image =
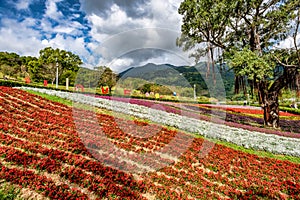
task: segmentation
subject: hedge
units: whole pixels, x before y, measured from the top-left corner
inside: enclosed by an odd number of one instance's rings
[[[23,82],[14,81],[10,80],[1,80],[0,78],[0,86],[15,87],[21,87],[23,86],[28,87],[41,88],[55,90],[70,92],[76,92],[64,89],[51,88],[39,85],[37,85],[32,83],[28,84]],[[119,95],[114,95],[114,96],[118,97],[129,98],[141,99],[150,100],[154,100],[171,102],[190,103],[199,103],[211,104],[211,102],[203,102],[197,101],[199,102],[193,101],[184,101],[176,99],[163,99],[159,98],[159,99],[152,97],[148,98],[150,97],[133,96]],[[81,93],[94,95],[105,96],[111,96],[113,95],[105,94],[98,93],[84,92],[79,92]]]

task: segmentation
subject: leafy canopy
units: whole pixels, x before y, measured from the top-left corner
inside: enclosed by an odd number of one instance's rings
[[[241,76],[246,76],[251,80],[257,79],[262,80],[267,78],[271,78],[273,75],[274,62],[271,62],[268,54],[262,55],[264,56],[259,56],[258,52],[252,51],[249,48],[245,48],[240,51],[234,51],[231,56],[228,60],[229,62],[229,66],[234,69],[236,75]]]

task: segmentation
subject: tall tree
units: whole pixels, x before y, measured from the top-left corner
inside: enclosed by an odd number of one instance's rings
[[[214,67],[215,57],[215,50],[219,47],[224,47],[224,44],[221,42],[225,31],[226,31],[226,25],[228,22],[229,18],[226,17],[230,11],[224,0],[217,0],[213,3],[210,1],[205,1],[185,0],[180,6],[178,13],[184,15],[183,19],[182,32],[181,37],[177,39],[177,45],[183,47],[184,51],[195,49],[195,52],[190,55],[195,58],[196,64],[202,56],[207,56],[207,64],[206,79],[210,74],[210,65],[212,68],[212,74],[214,82],[216,82],[215,77]],[[225,15],[220,15],[216,14],[221,12]]]
[[[112,71],[109,67],[102,66],[100,67],[96,67],[97,71],[101,71],[102,72],[100,76],[100,81],[99,79],[98,85],[99,87],[108,86],[109,90],[109,94],[113,93],[112,92],[112,87],[114,87],[116,85],[117,81],[117,74]]]
[[[83,63],[82,62],[78,55],[76,55],[71,52],[63,50],[58,49],[54,49],[51,47],[47,47],[44,49],[40,50],[39,54],[40,54],[39,58],[35,61],[29,62],[29,70],[34,79],[41,81],[44,79],[52,81],[52,85],[54,83],[56,76],[56,71],[58,67],[58,80],[60,81],[61,78],[64,74],[64,78],[68,76],[70,78],[74,78],[76,77],[70,74],[75,73],[79,70],[79,66]]]
[[[208,0],[185,0],[181,5],[178,12],[183,15],[182,33],[186,35],[192,40],[197,41],[198,37],[201,43],[203,36],[209,29],[204,25],[208,24],[212,24],[218,29],[209,32],[214,33],[210,37],[206,37],[211,44],[221,48],[233,68],[238,75],[247,76],[258,92],[259,99],[264,112],[264,117],[265,125],[279,127],[279,122],[278,95],[281,89],[288,84],[288,77],[295,76],[298,67],[292,67],[288,65],[284,65],[284,73],[279,77],[272,76],[272,72],[278,63],[275,59],[273,48],[275,44],[286,39],[290,32],[287,27],[291,21],[295,20],[296,12],[299,8],[299,1],[295,0],[222,0],[216,1]],[[214,17],[201,17],[204,15],[196,15],[201,12],[200,6],[212,4],[214,8],[218,8],[217,12],[211,13]],[[221,31],[216,35],[216,30]]]

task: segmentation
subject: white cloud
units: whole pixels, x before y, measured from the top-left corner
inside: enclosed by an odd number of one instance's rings
[[[57,26],[53,29],[53,32],[58,33],[63,33],[70,34],[75,31],[77,30],[72,27]]]
[[[114,26],[118,26],[122,25],[127,22],[126,21],[130,19],[131,18],[128,18],[125,12],[120,9],[117,5],[113,5],[111,8],[111,14],[109,20],[113,22]]]
[[[39,51],[43,46],[43,45],[39,39],[41,36],[39,32],[27,26],[30,25],[36,20],[32,19],[27,19],[22,22],[18,22],[17,20],[9,19],[2,19],[2,26],[0,30],[0,51],[8,51],[15,52],[22,55],[30,55],[37,56]]]
[[[51,22],[47,19],[43,18],[44,19],[41,19],[39,28],[43,31],[47,33],[52,32],[53,29],[52,26]]]
[[[107,39],[108,38],[115,34],[117,34],[121,32],[127,31],[138,28],[150,27],[154,27],[153,21],[152,19],[144,18],[137,18],[133,19],[133,18],[127,16],[125,12],[122,10],[116,5],[114,5],[111,9],[111,13],[107,18],[103,17],[100,16],[93,13],[87,17],[91,25],[91,30],[90,34],[93,39],[100,42]]]
[[[43,38],[42,43],[44,46],[48,46],[49,45],[49,41],[46,39],[44,39]]]
[[[192,65],[192,61],[191,59],[187,59],[185,56],[178,54],[170,52],[165,52],[164,56],[162,57],[157,57],[151,58],[147,60],[146,60],[139,65],[144,65],[148,63],[165,64],[169,64],[173,65],[178,66]]]
[[[117,72],[119,72],[125,69],[130,68],[130,67],[134,62],[134,60],[130,58],[117,58],[107,65],[109,67],[114,71]],[[100,66],[102,62],[100,62],[99,65]]]
[[[63,17],[63,15],[61,11],[58,11],[56,3],[62,1],[60,0],[47,0],[46,3],[46,9],[45,16],[55,20],[58,20]]]
[[[53,25],[47,16],[40,20],[40,24],[39,28],[44,32],[46,33],[47,38],[52,37],[51,34],[63,33],[73,35],[83,35],[82,31],[87,28],[83,25],[76,21],[72,21],[66,17],[59,20],[59,24],[55,26]]]
[[[33,2],[30,0],[18,0],[15,5],[16,9],[21,10],[26,10],[30,7],[28,6]]]
[[[63,0],[46,0],[45,3],[46,8],[45,12],[39,19],[35,19],[28,17],[22,22],[10,19],[1,19],[2,25],[0,28],[0,46],[1,50],[7,50],[16,52],[22,55],[30,55],[37,56],[40,49],[50,46],[71,51],[77,54],[86,62],[85,66],[95,66],[104,61],[108,63],[114,61],[112,67],[116,70],[122,70],[122,67],[126,67],[131,65],[136,66],[143,62],[152,61],[158,63],[174,62],[170,64],[176,64],[176,58],[164,53],[158,53],[154,51],[147,54],[143,50],[149,48],[166,50],[174,54],[180,55],[182,52],[175,44],[176,37],[180,36],[180,27],[181,17],[178,15],[177,10],[181,0],[170,0],[166,1],[156,0],[139,0],[135,1],[131,0],[124,2],[119,0],[105,1],[92,0],[86,1],[80,0],[82,8],[86,15],[87,24],[82,24],[77,21],[72,21],[79,19],[80,15],[70,11],[69,15],[64,16],[57,4]],[[35,1],[31,0],[20,0],[14,5],[18,9],[29,9],[29,6]],[[85,42],[84,37],[89,27],[88,36],[90,42]],[[139,52],[138,54],[130,54],[131,50]],[[53,19],[57,24],[53,25]],[[92,53],[88,53],[91,49]]]
[[[96,5],[91,7],[91,2],[80,1],[84,4],[87,2],[88,6],[83,5],[82,8],[86,8],[87,19],[91,25],[90,35],[93,40],[98,41],[99,46],[95,45],[90,45],[90,46],[96,61],[102,55],[102,61],[109,62],[120,56],[124,56],[128,51],[141,50],[147,48],[162,49],[170,52],[173,54],[183,55],[187,60],[191,60],[181,49],[176,46],[176,38],[180,36],[181,16],[176,12],[180,4],[180,0],[171,0],[167,1],[155,0],[151,0],[147,3],[141,4],[134,11],[142,13],[148,10],[149,14],[141,17],[134,17],[126,12],[129,9],[114,4],[110,8],[109,15],[99,14],[99,12],[95,12],[95,6],[100,5],[95,0],[94,4]],[[155,63],[165,63],[173,61],[172,64],[176,64],[177,60],[179,65],[183,64],[177,59],[169,59],[165,53],[158,55],[154,53],[151,56],[143,55],[145,59],[130,57],[127,58],[135,61],[129,64],[135,65],[139,65],[137,62],[155,61]],[[102,13],[106,13],[108,11],[103,8]],[[101,12],[102,8],[98,7]],[[121,67],[115,67],[119,69]],[[153,56],[152,59],[149,57]],[[128,67],[124,65],[125,68]]]
[[[147,10],[151,11],[151,15],[146,17],[133,18],[128,16],[124,10],[115,4],[111,8],[109,16],[105,16],[97,15],[95,13],[87,11],[87,18],[91,24],[92,32],[91,30],[91,35],[96,41],[101,41],[114,34],[138,28],[168,28],[180,32],[180,22],[181,18],[177,13],[177,8],[173,2],[170,3],[159,0],[152,0],[147,4],[136,8],[138,13],[140,9],[141,10]]]
[[[43,40],[44,44],[48,44],[45,46],[50,46],[54,48],[58,48],[63,49],[70,51],[75,54],[80,55],[81,58],[85,60],[89,57],[89,53],[85,47],[85,45],[84,38],[82,37],[74,38],[70,36],[66,36],[65,38],[62,34],[57,34],[55,38],[48,40],[49,41]]]
[[[67,50],[72,52],[78,55],[83,59],[88,59],[89,55],[85,42],[83,37],[79,37],[75,38],[70,36],[63,36],[64,33],[69,32],[75,32],[78,30],[76,28],[72,28],[57,27],[56,30],[57,31],[61,28],[62,34],[58,34],[53,38],[50,36],[53,30],[45,25],[46,29],[48,31],[48,39],[42,39],[43,34],[38,30],[33,29],[32,26],[37,24],[38,20],[32,18],[28,18],[23,21],[19,22],[13,19],[1,19],[2,25],[0,29],[0,51],[4,51],[15,52],[21,55],[39,56],[39,51],[44,48],[50,46],[54,48],[58,48]],[[44,19],[43,22],[45,24],[48,22]],[[52,24],[48,24],[49,26]]]
[[[275,47],[283,49],[289,48],[293,48],[295,47],[294,42],[294,38],[292,37],[288,37],[288,38],[281,42]],[[297,44],[299,48],[300,42],[300,33],[299,33],[296,38]]]
[[[113,35],[106,40],[102,40],[98,47],[97,45],[91,46],[93,51],[93,55],[96,58],[102,57],[102,61],[105,62],[104,65],[111,62],[115,59],[121,57],[125,57],[129,58],[135,62],[129,63],[134,66],[141,65],[140,62],[153,62],[157,64],[163,64],[168,63],[176,65],[182,65],[183,61],[181,60],[189,61],[187,62],[192,63],[191,59],[188,57],[187,53],[183,52],[178,46],[177,48],[175,41],[179,33],[169,29],[155,28],[142,28],[138,29],[134,29],[129,31],[122,32],[118,34]],[[125,68],[131,67],[124,65],[124,69]],[[177,56],[170,56],[171,54]],[[119,66],[117,70],[120,70]]]

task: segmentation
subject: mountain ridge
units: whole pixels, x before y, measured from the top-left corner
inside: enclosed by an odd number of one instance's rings
[[[213,78],[207,79],[206,74],[206,68],[207,70],[206,62],[202,62],[194,66],[175,66],[171,64],[160,64],[148,63],[142,66],[132,67],[121,72],[119,74],[120,79],[135,78],[146,80],[146,81],[162,85],[172,85],[184,87],[192,87],[196,85],[198,91],[207,90],[207,82]],[[233,87],[234,83],[234,73],[228,69],[223,70],[219,70],[225,87],[225,91],[231,91]],[[220,69],[220,65],[215,65],[215,67]]]

